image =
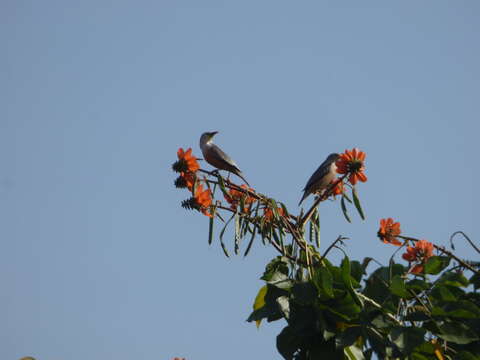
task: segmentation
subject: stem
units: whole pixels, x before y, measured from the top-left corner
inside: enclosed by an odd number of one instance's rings
[[[323,260],[332,248],[339,242],[348,238],[344,237],[343,238],[340,234],[335,241],[329,246],[322,257],[320,258],[319,263],[322,263]]]
[[[454,248],[453,245],[453,239],[455,236],[455,235],[459,234],[463,235],[463,236],[476,251],[478,253],[480,253],[480,249],[476,247],[472,240],[462,231],[457,231],[453,233],[450,238],[451,247]]]

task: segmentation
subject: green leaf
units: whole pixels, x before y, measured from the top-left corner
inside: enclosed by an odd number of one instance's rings
[[[266,267],[266,269],[261,279],[266,281],[267,283],[279,288],[287,290],[291,288],[293,282],[288,276],[289,270],[288,266],[289,262],[288,258],[282,256],[278,256],[269,263]]]
[[[363,275],[366,274],[361,263],[355,260],[350,262],[351,272],[352,277],[354,278],[356,282],[360,283],[361,280]]]
[[[403,275],[405,272],[405,267],[399,264],[394,264],[388,267],[381,267],[376,270],[365,280],[366,284],[365,289],[363,292],[366,296],[374,300],[385,308],[385,310],[396,313],[398,304],[399,298],[393,297],[389,289],[390,279],[397,275]]]
[[[212,216],[209,220],[209,231],[208,240],[208,244],[211,245],[213,241],[213,233],[214,221],[215,211],[214,209]]]
[[[254,305],[254,311],[252,312],[247,320],[249,322],[261,320],[266,318],[268,322],[269,321],[273,321],[279,319],[281,319],[284,315],[281,313],[277,299],[288,294],[288,292],[268,284],[261,288],[255,300]],[[259,324],[257,322],[257,327]]]
[[[351,223],[351,220],[348,214],[348,213],[345,202],[345,195],[342,195],[341,200],[340,202],[342,211],[344,216],[347,221],[347,222]]]
[[[365,358],[362,349],[357,346],[354,345],[344,348],[344,352],[348,360],[364,360]]]
[[[462,273],[452,272],[445,272],[438,281],[438,283],[447,285],[455,287],[465,287],[469,285],[468,281]]]
[[[317,268],[314,275],[314,282],[320,292],[320,295],[324,295],[329,298],[334,298],[333,285],[333,278],[331,274],[327,268],[322,266]]]
[[[265,306],[265,296],[267,292],[267,285],[264,285],[259,291],[255,299],[253,306],[253,310],[255,311],[260,309]],[[261,322],[261,318],[260,320],[256,320],[256,325],[258,329],[259,327]]]
[[[466,351],[462,351],[456,354],[455,355],[455,360],[478,360],[479,358],[470,352]]]
[[[279,272],[275,272],[272,277],[268,282],[268,284],[272,284],[271,285],[280,289],[286,290],[290,290],[294,282],[285,275]]]
[[[360,336],[362,336],[363,331],[361,326],[359,325],[346,325],[349,327],[347,327],[336,336],[336,347],[344,349],[343,348],[351,346],[355,344]]]
[[[409,308],[407,309],[408,313],[405,319],[409,321],[426,321],[431,319],[430,315],[427,314],[427,309],[422,305],[416,305]]]
[[[225,245],[223,241],[223,236],[225,232],[228,225],[235,216],[235,214],[233,214],[226,223],[220,233],[219,239],[220,237],[220,243],[223,251],[227,258],[229,255]]]
[[[317,215],[315,219],[315,243],[317,247],[317,249],[320,249],[320,214],[318,210],[316,210],[316,213]]]
[[[325,300],[317,303],[317,309],[321,310],[331,318],[338,322],[348,322],[355,321],[358,317],[362,309],[359,305],[356,304],[349,292],[342,290],[334,290],[334,299],[329,300]]]
[[[309,305],[314,303],[317,298],[317,289],[312,283],[308,282],[300,282],[293,285],[292,290],[292,295],[295,302],[302,305]]]
[[[219,186],[221,190],[224,195],[229,196],[229,193],[226,188],[225,185],[223,178],[220,174],[221,173],[218,173],[217,178]]]
[[[406,288],[405,283],[403,279],[400,275],[395,275],[392,279],[391,283],[390,284],[390,289],[393,294],[405,299],[409,298],[412,296],[408,292]]]
[[[389,335],[392,341],[404,355],[410,354],[414,348],[424,343],[425,341],[425,335],[426,331],[424,329],[416,327],[394,327],[391,331]]]
[[[221,243],[221,246],[224,253],[226,257],[229,257],[229,254],[227,249],[224,243],[222,242],[224,241],[219,242]]]
[[[427,274],[437,275],[438,274],[448,266],[450,262],[450,257],[444,256],[432,256],[431,259],[430,257],[424,267],[424,273]]]
[[[314,239],[314,231],[313,218],[314,214],[312,217],[312,218],[309,223],[309,242],[312,243],[313,243]]]
[[[276,342],[277,349],[284,359],[289,360],[293,360],[295,352],[299,349],[300,345],[300,339],[296,337],[295,333],[292,330],[289,326],[286,326],[277,337]]]
[[[359,214],[363,221],[365,218],[363,210],[361,206],[360,201],[358,196],[357,191],[355,187],[353,187],[352,190],[352,194],[355,207],[356,207]]]
[[[470,278],[470,283],[473,284],[475,290],[479,289],[480,287],[480,274],[476,273]]]
[[[259,228],[260,226],[260,233],[262,238],[262,242],[265,246],[266,242],[265,243],[266,234],[266,219],[265,217],[261,217],[260,223]]]
[[[261,279],[266,281],[270,281],[273,277],[276,272],[280,272],[284,275],[288,275],[289,271],[289,270],[288,266],[289,262],[287,258],[280,256],[278,256],[272,260],[269,264],[267,264],[265,271]]]
[[[418,291],[423,291],[428,289],[432,286],[431,285],[429,282],[422,280],[418,279],[414,279],[409,281],[406,283],[406,288],[411,290]]]
[[[235,224],[234,243],[234,250],[235,254],[238,254],[239,248],[239,244],[241,239],[240,228],[240,217],[238,213],[237,212],[234,214],[235,220]]]
[[[433,355],[435,351],[435,345],[430,342],[425,341],[424,343],[418,346],[414,349],[414,353],[412,355],[414,359],[419,358],[417,359],[422,359],[427,355]],[[423,356],[421,357],[415,357],[419,355]],[[427,359],[431,359],[431,357],[427,357]]]
[[[273,237],[276,243],[279,244],[282,250],[282,254],[284,255],[286,253],[284,244],[283,239],[283,237],[280,230],[277,235],[277,231],[272,225],[271,232]]]
[[[247,256],[253,244],[255,237],[257,229],[257,228],[258,227],[254,226],[252,234],[249,242],[245,251],[244,256],[245,257]]]
[[[249,195],[247,195],[244,193],[241,197],[240,199],[239,206],[240,211],[243,212],[245,208],[245,198]]]
[[[445,306],[441,307],[437,306],[433,307],[432,312],[432,316],[437,316],[458,318],[473,319],[480,319],[480,309],[476,305],[469,301],[462,300],[460,301],[450,302],[445,304]]]
[[[244,256],[244,257],[247,256],[251,248],[254,241],[257,230],[257,226],[254,225],[254,226],[251,238],[245,251]],[[257,203],[254,214],[254,218],[256,218],[257,217],[260,205],[260,203],[258,200]]]
[[[332,360],[344,360],[345,358],[343,349],[336,349],[334,339],[330,339],[329,341],[316,341],[312,344],[312,348],[308,349],[308,356],[301,357],[300,355],[297,359],[300,360],[306,359],[311,360],[321,360],[325,359]]]
[[[379,331],[373,327],[369,326],[365,327],[365,332],[366,338],[374,351],[378,354],[383,355],[379,358],[384,359],[386,354],[386,345],[389,343]]]
[[[270,201],[272,205],[272,209],[274,216],[275,220],[277,223],[280,222],[280,216],[278,210],[278,206],[275,200],[274,199],[270,199]]]
[[[457,297],[452,293],[447,286],[439,285],[435,287],[434,287],[431,293],[431,295],[434,299],[438,300],[442,300],[448,302],[457,301]]]
[[[343,282],[345,285],[350,294],[357,305],[361,306],[363,305],[352,286],[352,281],[349,257],[345,256],[341,263],[342,275]]]
[[[391,327],[392,325],[392,320],[391,320],[382,313],[378,313],[371,321],[371,324],[376,327],[374,328],[381,329],[387,329]],[[377,312],[374,312],[374,314],[377,314]]]
[[[455,322],[445,322],[442,324],[438,325],[440,332],[438,336],[445,340],[458,344],[468,344],[474,341],[479,340],[478,334],[471,330],[466,324]]]

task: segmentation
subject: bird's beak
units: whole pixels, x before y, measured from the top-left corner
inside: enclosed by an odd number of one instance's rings
[[[210,133],[211,137],[215,136],[218,132],[219,131],[214,131]]]

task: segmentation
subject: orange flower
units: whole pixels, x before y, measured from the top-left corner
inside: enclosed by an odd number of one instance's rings
[[[174,185],[178,188],[188,188],[191,192],[196,181],[196,174],[191,172],[181,172],[179,177],[175,180]]]
[[[400,223],[395,221],[391,218],[385,219],[380,219],[380,228],[377,234],[380,239],[385,243],[394,244],[392,245],[400,246],[403,244],[396,237],[401,234]]]
[[[361,151],[357,148],[350,150],[345,150],[345,152],[339,156],[336,162],[337,169],[337,173],[341,174],[345,174],[349,173],[349,182],[354,186],[359,180],[366,183],[367,178],[364,172],[365,171],[365,167],[364,163],[366,155],[365,152]]]
[[[196,180],[196,176],[194,173],[190,172],[185,172],[187,173],[182,172],[180,176],[184,179],[185,183],[187,188],[191,191]]]
[[[231,204],[231,209],[234,210],[236,209],[242,198],[244,198],[244,202],[245,208],[240,210],[244,212],[246,212],[246,208],[251,204],[256,201],[256,199],[245,192],[234,189],[230,189],[228,194],[224,194],[224,197],[229,204]],[[244,184],[240,187],[246,190],[252,192],[254,191],[253,189],[248,187],[248,186]]]
[[[197,158],[192,155],[192,149],[190,148],[186,150],[188,151],[184,151],[183,148],[179,148],[177,152],[177,154],[179,161],[177,161],[174,165],[174,170],[177,163],[180,171],[178,172],[192,172],[194,173],[199,170],[200,167],[197,161]]]
[[[268,208],[265,208],[264,211],[264,216],[267,222],[271,222],[274,217],[274,214],[272,209]],[[279,216],[285,216],[285,214],[283,208],[277,208],[277,213],[278,211]]]
[[[340,195],[342,195],[345,191],[345,189],[343,181],[339,181],[338,180],[338,178],[331,181],[329,186],[337,181],[337,183],[331,192],[333,196]]]
[[[409,246],[407,247],[406,252],[402,256],[402,258],[410,262],[415,262],[416,264],[412,266],[409,272],[416,274],[423,272],[423,266],[430,257],[433,256],[433,251],[434,247],[432,243],[425,240],[420,240],[416,242],[415,247]]]
[[[198,185],[195,190],[195,194],[194,198],[195,202],[198,207],[198,208],[203,214],[207,216],[212,217],[212,214],[208,212],[210,206],[211,206],[212,202],[211,193],[210,189],[208,189],[204,190],[202,185]]]
[[[410,273],[415,274],[419,274],[423,272],[423,270],[424,266],[421,264],[417,264],[413,266],[409,271]]]

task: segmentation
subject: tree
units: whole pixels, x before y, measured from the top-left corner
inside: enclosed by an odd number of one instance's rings
[[[407,263],[395,263],[393,255],[387,267],[380,265],[367,275],[367,268],[373,259],[367,258],[360,262],[349,258],[343,249],[344,257],[339,265],[332,264],[327,257],[332,248],[339,248],[347,239],[340,235],[322,255],[319,250],[320,225],[317,207],[322,200],[338,197],[345,220],[350,221],[348,207],[355,207],[363,220],[364,216],[356,186],[358,182],[366,182],[365,169],[365,153],[357,149],[346,150],[336,162],[339,175],[327,188],[318,195],[312,207],[305,214],[293,215],[282,202],[257,192],[245,185],[240,186],[225,178],[217,171],[211,172],[201,169],[190,148],[186,151],[180,148],[172,169],[180,174],[174,184],[179,188],[187,188],[193,196],[181,203],[184,208],[197,210],[209,218],[208,243],[213,243],[215,221],[223,225],[218,237],[224,254],[230,256],[224,241],[225,230],[231,225],[234,229],[233,249],[235,254],[240,254],[240,241],[245,237],[249,240],[243,252],[247,256],[256,238],[272,246],[279,254],[266,265],[262,279],[265,283],[256,296],[252,312],[248,320],[257,324],[285,319],[288,324],[277,337],[277,350],[286,359],[371,359],[373,355],[380,359],[480,359],[480,295],[477,291],[480,286],[480,263],[460,259],[451,251],[425,240],[403,235],[398,222],[391,218],[381,219],[377,237],[386,244],[396,246],[398,251],[405,250],[402,258]],[[480,251],[464,233],[458,232],[452,235],[462,234],[476,252]],[[217,199],[217,195],[223,195],[223,200]]]

